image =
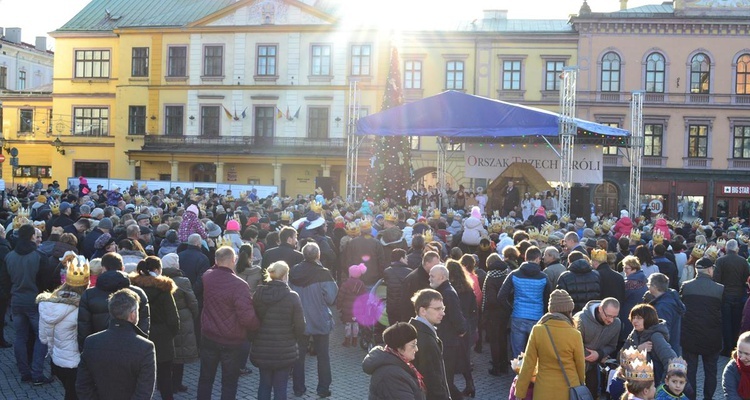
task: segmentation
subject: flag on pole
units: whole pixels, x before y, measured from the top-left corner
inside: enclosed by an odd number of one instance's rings
[[[277,119],[279,119],[283,117],[283,113],[277,106]]]
[[[230,119],[234,118],[233,117],[232,113],[224,106],[222,104],[222,108],[224,109],[226,116]]]
[[[300,106],[294,115],[294,118],[299,118],[300,110],[301,110],[301,106]]]
[[[291,120],[291,114],[290,116],[289,106],[287,106],[286,116],[287,120]]]
[[[243,119],[246,118],[246,113],[247,107],[242,111],[241,116]]]

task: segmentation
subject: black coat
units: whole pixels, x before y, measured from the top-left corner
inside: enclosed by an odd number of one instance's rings
[[[143,289],[149,300],[151,321],[149,339],[155,344],[156,350],[157,362],[163,362],[172,361],[175,356],[175,352],[173,340],[179,332],[180,326],[180,322],[177,308],[173,294],[177,288],[172,279],[165,276],[160,276],[140,275],[134,274],[130,276],[132,284]]]
[[[669,289],[679,290],[679,278],[677,268],[674,262],[670,261],[667,257],[660,257],[653,260],[654,264],[658,266],[659,272],[665,275],[669,278]]]
[[[694,279],[684,282],[680,291],[681,300],[685,306],[686,310],[682,320],[680,345],[684,351],[696,354],[707,355],[716,354],[722,350],[722,315],[721,311],[724,291],[723,285],[714,282],[710,276],[699,272]]]
[[[407,263],[409,268],[413,269],[417,269],[422,267],[422,252],[423,251],[419,250],[417,251],[413,251],[407,254]]]
[[[419,267],[410,272],[404,280],[403,285],[403,289],[400,302],[401,306],[401,309],[405,314],[408,310],[408,317],[415,316],[415,311],[410,299],[418,290],[430,288],[429,275],[422,267]]]
[[[90,336],[85,341],[77,373],[76,386],[77,394],[80,400],[99,399],[123,400],[138,399],[151,399],[154,392],[156,377],[156,360],[154,343],[146,339],[146,335],[130,322],[119,320],[111,320],[108,329]]]
[[[563,272],[560,276],[557,283],[557,289],[563,289],[567,291],[574,301],[575,305],[573,313],[577,313],[591,300],[601,299],[601,291],[599,274],[591,268],[590,264],[584,260],[577,260],[569,266],[568,271]]]
[[[382,276],[383,272],[387,265],[384,254],[383,246],[376,238],[361,236],[352,239],[347,244],[342,255],[342,267],[347,268],[352,265],[357,265],[364,262],[367,267],[367,271],[361,276],[361,280],[367,285],[374,285]]]
[[[459,346],[462,340],[460,336],[466,333],[468,329],[467,321],[462,312],[462,303],[457,293],[448,280],[439,285],[436,289],[442,295],[445,308],[445,314],[438,328],[438,335],[445,346]]]
[[[5,261],[5,256],[12,251],[10,244],[5,238],[0,238],[0,300],[5,300],[10,299],[11,293],[11,287],[12,285]]]
[[[97,279],[96,286],[85,291],[80,299],[78,314],[78,335],[79,347],[83,348],[84,340],[90,335],[107,329],[110,319],[108,308],[108,298],[111,293],[124,288],[129,288],[138,294],[140,298],[139,309],[139,320],[138,327],[148,336],[150,324],[150,309],[147,295],[142,289],[136,286],[131,286],[130,281],[125,273],[121,271],[104,271]]]
[[[417,377],[408,365],[395,355],[384,351],[382,347],[379,346],[372,349],[362,362],[362,368],[364,372],[371,376],[369,391],[369,400],[420,400],[425,399],[425,395],[420,388],[418,382]]]
[[[181,271],[176,268],[163,268],[162,273],[174,281],[178,289],[173,294],[178,312],[180,325],[179,331],[173,342],[174,343],[175,355],[174,362],[180,364],[192,362],[199,358],[195,323],[200,317],[198,302],[189,280],[183,276]]]
[[[596,270],[599,274],[601,294],[602,299],[609,297],[615,298],[622,304],[625,298],[625,294],[624,277],[610,268],[608,263],[601,263]]]
[[[410,303],[403,302],[403,308],[401,302],[404,280],[412,271],[407,265],[400,262],[393,262],[384,272],[384,280],[387,288],[386,303],[386,311],[389,319],[389,323],[402,322],[407,322],[413,311],[409,312],[410,308],[412,311],[414,307],[408,307]],[[406,307],[406,310],[402,309]]]
[[[277,261],[285,261],[290,268],[304,261],[302,253],[298,251],[287,243],[283,243],[278,246],[267,250],[263,255],[261,267],[264,271],[273,263]]]
[[[188,278],[195,289],[196,283],[199,279],[211,266],[208,257],[203,253],[199,247],[195,246],[187,246],[187,248],[178,253],[180,270],[183,271],[184,276]]]
[[[426,400],[446,400],[450,399],[450,395],[447,383],[444,363],[443,358],[443,344],[436,334],[434,329],[422,322],[413,318],[408,322],[417,329],[417,342],[419,347],[415,359],[413,363],[417,369],[423,376],[423,380],[427,390],[426,395]]]
[[[290,289],[285,282],[274,280],[258,287],[253,297],[253,304],[261,323],[260,329],[255,336],[251,348],[250,359],[254,365],[260,368],[277,369],[289,367],[298,359],[298,350],[297,343],[304,336],[305,328],[305,321],[301,301],[299,295]]]

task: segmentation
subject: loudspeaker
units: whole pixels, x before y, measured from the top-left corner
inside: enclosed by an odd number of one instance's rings
[[[591,213],[590,208],[590,188],[586,187],[571,187],[571,195],[570,212],[571,216],[584,218],[589,223]]]
[[[323,194],[326,199],[333,199],[333,192],[335,191],[334,180],[330,177],[316,177],[315,186],[320,188],[323,190],[324,194]]]

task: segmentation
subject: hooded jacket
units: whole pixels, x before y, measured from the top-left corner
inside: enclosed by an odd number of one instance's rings
[[[261,322],[260,329],[254,338],[251,348],[250,359],[253,364],[260,368],[278,369],[289,367],[298,359],[298,350],[297,343],[304,336],[305,328],[305,320],[301,301],[299,295],[290,289],[285,282],[273,280],[258,287],[253,299],[257,314]]]
[[[464,228],[462,236],[462,243],[469,246],[478,246],[480,241],[482,237],[487,235],[487,231],[484,228],[480,219],[473,217],[468,217],[464,222]]]
[[[60,292],[56,295],[47,292],[37,295],[37,302],[39,306],[39,341],[48,346],[52,361],[55,365],[65,368],[77,368],[80,361],[80,354],[77,339],[77,328],[78,308],[80,296],[73,292]]]
[[[633,228],[633,223],[630,217],[622,217],[616,222],[614,228],[613,226],[613,231],[616,239],[618,239],[622,236],[629,236]]]
[[[328,335],[333,330],[334,320],[329,307],[334,306],[338,291],[338,287],[329,271],[318,262],[303,261],[292,268],[289,274],[289,285],[291,289],[298,293],[302,302],[304,315],[306,323],[305,335]]]
[[[619,318],[615,318],[611,324],[605,325],[596,319],[597,308],[601,307],[601,300],[594,300],[587,303],[581,311],[576,314],[573,319],[575,326],[581,333],[583,339],[584,347],[597,351],[599,355],[597,363],[605,359],[616,350],[622,325]],[[594,367],[596,363],[587,363],[587,369]]]
[[[519,268],[511,272],[509,276],[505,280],[497,296],[497,299],[500,306],[507,305],[512,308],[511,317],[537,321],[544,315],[545,307],[547,303],[550,291],[550,287],[547,276],[542,272],[539,264],[528,262],[524,262]]]
[[[180,322],[177,309],[173,295],[177,288],[173,281],[169,277],[145,275],[131,274],[130,279],[132,284],[143,289],[149,299],[151,322],[149,338],[155,345],[157,361],[159,363],[173,360],[175,356],[175,352],[173,342],[174,337],[179,333]]]
[[[653,233],[659,232],[663,235],[665,242],[667,242],[671,241],[671,236],[669,228],[665,219],[661,218],[660,218],[658,219],[657,219],[652,230]]]
[[[658,323],[640,332],[632,330],[626,339],[622,349],[627,349],[631,347],[637,347],[641,344],[650,341],[652,342],[652,351],[648,353],[649,359],[653,361],[654,365],[654,377],[655,381],[659,381],[663,378],[662,373],[671,359],[677,357],[669,343],[669,330],[663,319]]]
[[[183,276],[182,271],[176,268],[163,268],[162,273],[165,276],[170,278],[176,284],[177,290],[173,294],[179,318],[179,330],[173,341],[175,353],[174,362],[179,364],[192,362],[199,358],[195,328],[195,323],[200,317],[198,302],[189,279]]]
[[[575,304],[574,313],[582,310],[586,303],[592,300],[601,299],[601,289],[599,276],[598,272],[594,271],[589,263],[582,259],[575,261],[569,265],[568,270],[562,273],[559,278],[557,284],[557,288],[566,290],[573,299]]]
[[[178,238],[180,242],[187,242],[188,237],[192,234],[195,233],[199,234],[203,240],[208,238],[206,231],[202,224],[199,220],[197,215],[192,212],[188,211],[183,214],[183,219],[179,226],[178,233]]]
[[[78,316],[78,342],[82,350],[85,338],[91,334],[105,330],[110,320],[110,315],[108,309],[108,298],[111,293],[124,288],[129,288],[139,295],[139,317],[138,328],[148,336],[150,324],[150,309],[148,299],[145,293],[140,287],[132,286],[128,277],[123,271],[104,271],[97,279],[96,286],[85,291],[81,298]]]
[[[641,302],[647,290],[647,279],[643,271],[638,271],[625,277],[624,283],[625,285],[625,299],[621,303],[619,317],[623,325],[623,327],[621,339],[624,340],[633,328],[632,324],[629,319],[629,314],[633,307]]]
[[[681,348],[680,343],[682,319],[686,311],[685,306],[680,299],[678,292],[672,289],[668,289],[668,291],[649,302],[655,308],[660,319],[664,320],[669,330],[670,344],[675,353],[681,354]]]
[[[40,291],[39,288],[45,280],[44,273],[40,274],[39,272],[48,270],[48,263],[47,259],[41,252],[37,251],[37,246],[35,242],[28,240],[19,240],[14,250],[6,256],[5,261],[11,284],[11,306],[34,306],[36,303],[36,298]]]
[[[362,363],[362,368],[365,373],[371,375],[368,400],[420,400],[425,399],[425,395],[420,388],[416,376],[408,365],[395,355],[387,352],[381,347],[377,346],[367,354]]]

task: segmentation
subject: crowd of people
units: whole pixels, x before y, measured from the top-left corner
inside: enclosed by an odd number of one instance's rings
[[[441,209],[435,204],[398,204],[390,200],[351,203],[340,198],[326,199],[320,191],[309,196],[260,198],[254,193],[219,193],[177,189],[152,191],[135,183],[129,187],[90,188],[82,176],[77,187],[62,190],[59,185],[19,187],[9,193],[0,216],[7,228],[0,232],[0,329],[9,309],[16,334],[12,345],[0,336],[0,347],[13,348],[21,381],[45,385],[54,379],[44,374],[45,357],[50,356],[53,375],[63,384],[66,398],[151,398],[157,390],[164,400],[188,389],[183,380],[184,364],[201,363],[196,398],[209,400],[220,365],[222,398],[236,398],[240,374],[249,373],[249,361],[259,370],[258,399],[285,399],[290,378],[295,396],[308,393],[305,371],[306,355],[314,353],[317,365],[316,395],[331,397],[330,335],[336,328],[344,331],[344,347],[371,342],[361,367],[370,377],[370,399],[456,399],[491,396],[476,390],[475,374],[515,375],[509,399],[568,399],[568,391],[583,388],[593,398],[693,399],[714,397],[719,356],[729,357],[721,384],[726,399],[750,399],[750,307],[746,306],[749,274],[747,222],[736,219],[671,221],[662,216],[633,218],[623,209],[618,219],[601,215],[559,216],[544,206],[556,207],[553,194],[522,197],[511,183],[505,193],[514,199],[492,213],[479,187],[480,204],[457,200],[456,196]],[[488,370],[472,363],[473,352],[483,352],[487,345],[492,360]],[[702,393],[698,393],[697,376],[700,361],[705,375]]]

